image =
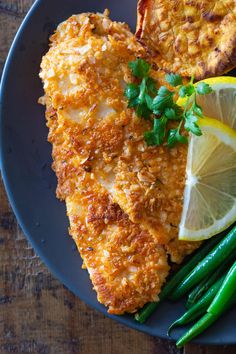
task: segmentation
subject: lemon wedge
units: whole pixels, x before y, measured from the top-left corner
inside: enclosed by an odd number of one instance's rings
[[[179,228],[179,240],[196,241],[207,239],[216,234],[222,231],[232,224],[236,219],[236,132],[232,129],[218,120],[207,118],[199,119],[199,125],[202,131],[202,136],[198,137],[194,135],[190,135],[187,164],[187,173],[182,216]]]
[[[235,129],[236,129],[236,77],[223,76],[221,77],[215,77],[199,81],[207,83],[212,87],[213,91],[212,93],[205,95],[197,95],[197,102],[201,107],[203,111],[203,115],[217,119]],[[179,99],[177,103],[183,106],[187,99]],[[199,83],[198,81],[195,85]]]

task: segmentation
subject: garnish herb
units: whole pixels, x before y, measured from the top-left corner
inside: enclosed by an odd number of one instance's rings
[[[151,119],[153,122],[153,129],[144,133],[145,140],[148,146],[156,146],[166,143],[169,147],[173,147],[177,143],[188,143],[187,137],[183,135],[181,129],[183,127],[187,131],[198,136],[202,134],[201,130],[198,124],[198,119],[203,116],[201,107],[197,104],[196,99],[197,94],[202,95],[208,94],[212,92],[212,88],[208,84],[201,82],[195,86],[193,85],[194,77],[186,84],[183,84],[182,77],[178,74],[165,74],[165,81],[172,87],[169,90],[166,86],[162,86],[157,90],[155,82],[149,75],[151,67],[144,59],[137,59],[129,63],[129,67],[134,77],[136,78],[138,83],[131,83],[127,85],[124,93],[128,100],[128,107],[135,109],[137,116],[146,119]],[[179,126],[175,129],[167,129],[168,121],[179,121]],[[175,102],[178,97],[187,99],[183,107],[178,106]]]

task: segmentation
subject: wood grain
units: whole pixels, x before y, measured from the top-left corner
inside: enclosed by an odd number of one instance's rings
[[[161,340],[129,329],[109,319],[97,312],[89,308],[77,298],[52,276],[37,256],[25,238],[16,220],[7,200],[3,185],[0,178],[0,354],[11,353],[60,354],[124,354],[128,353],[143,354],[207,354],[224,353],[231,354],[236,353],[236,347],[202,347],[194,345],[187,346],[184,350],[177,350],[172,342]],[[22,20],[33,2],[32,0],[0,0],[0,73],[1,73],[11,42]]]

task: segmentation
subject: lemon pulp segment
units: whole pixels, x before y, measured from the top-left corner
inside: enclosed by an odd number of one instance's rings
[[[181,222],[179,229],[179,238],[183,240],[194,241],[206,239],[225,229],[236,220],[236,132],[222,123],[214,119],[205,118],[198,121],[204,135],[198,137],[191,134],[188,155],[186,185],[184,195],[184,204]]]

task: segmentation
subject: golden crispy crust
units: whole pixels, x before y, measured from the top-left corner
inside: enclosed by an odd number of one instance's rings
[[[136,36],[152,52],[154,59],[158,66],[166,71],[177,72],[184,76],[190,76],[194,75],[196,80],[212,76],[221,75],[236,66],[236,0],[187,0],[139,0],[138,7],[138,19]]]
[[[180,263],[186,255],[199,247],[199,243],[193,242],[184,242],[178,240],[178,224],[179,226],[182,211],[184,187],[185,187],[185,177],[187,153],[187,145],[180,144],[170,150],[167,146],[147,147],[143,139],[143,134],[148,128],[148,124],[144,121],[131,126],[128,134],[130,138],[126,139],[124,151],[119,160],[115,170],[116,174],[116,182],[114,185],[114,195],[116,200],[133,222],[141,224],[144,229],[149,231],[157,241],[164,246],[170,255],[173,262]],[[172,246],[174,242],[175,247]]]
[[[128,217],[114,201],[104,188],[94,179],[91,171],[86,164],[76,164],[78,158],[83,159],[83,154],[74,144],[74,133],[81,134],[76,124],[71,120],[59,118],[53,109],[49,106],[46,114],[49,130],[49,140],[53,146],[53,166],[58,178],[58,196],[66,199],[67,211],[70,222],[70,232],[76,243],[89,273],[100,302],[109,307],[109,313],[120,314],[127,312],[133,312],[149,301],[155,301],[169,270],[165,251],[151,236],[148,232],[141,230],[139,226],[132,223]]]
[[[180,244],[179,252],[177,247],[173,253],[167,244],[178,237],[178,226],[181,214],[185,173],[187,146],[181,147],[179,153],[172,157],[174,150],[170,153],[168,148],[159,147],[153,148],[147,148],[143,138],[144,132],[150,129],[150,122],[137,118],[133,110],[127,109],[127,102],[123,94],[125,83],[130,82],[132,78],[127,63],[134,59],[134,52],[140,56],[144,55],[144,49],[136,43],[129,31],[124,37],[124,34],[116,24],[108,22],[107,26],[110,34],[109,40],[105,39],[100,25],[96,23],[96,33],[92,32],[90,27],[97,19],[91,15],[86,24],[87,17],[83,19],[84,27],[79,37],[76,24],[77,18],[73,17],[59,27],[59,34],[54,35],[51,49],[43,61],[43,70],[41,74],[44,78],[47,94],[50,98],[53,107],[58,107],[59,120],[73,118],[74,125],[70,124],[69,132],[70,140],[73,144],[73,149],[77,154],[76,164],[80,163],[79,154],[84,165],[92,171],[93,175],[108,191],[127,214],[134,223],[140,224],[143,229],[149,231],[155,238],[157,242],[167,246],[173,262],[181,262],[185,255],[182,246],[182,241],[175,241]],[[65,165],[57,167],[58,180],[58,196],[64,198],[71,193],[71,189],[75,187],[73,176],[76,171],[74,166],[69,169]],[[153,70],[151,75],[161,83],[163,79],[163,72]],[[59,149],[66,162],[68,152],[66,148],[62,148],[65,144],[60,143]],[[187,249],[195,249],[198,244],[192,242]],[[68,28],[68,23],[73,25],[74,36]],[[179,178],[174,178],[177,170]]]
[[[67,209],[71,227],[70,231],[76,242],[83,258],[98,296],[98,300],[109,307],[109,312],[119,314],[126,312],[133,312],[150,300],[156,300],[162,284],[168,273],[168,267],[165,253],[162,247],[157,244],[148,233],[141,230],[139,226],[130,222],[128,217],[100,186],[93,184],[90,189],[85,192],[81,189],[74,195],[67,200]],[[83,215],[78,213],[78,209],[83,208]]]
[[[47,111],[46,116],[49,129],[49,139],[53,147],[53,166],[58,178],[57,196],[66,201],[68,216],[70,220],[70,232],[76,243],[89,273],[100,302],[109,307],[109,313],[120,314],[127,312],[133,312],[149,301],[155,301],[169,270],[165,251],[150,234],[138,225],[133,223],[114,200],[106,187],[101,185],[100,178],[110,175],[108,170],[115,162],[116,156],[122,152],[124,137],[124,128],[132,118],[132,112],[123,110],[126,105],[123,95],[123,80],[129,80],[128,61],[133,60],[136,55],[142,55],[143,51],[125,25],[112,22],[105,16],[89,14],[82,14],[71,18],[60,26],[52,38],[52,47],[43,59],[41,76],[44,83]]]
[[[40,75],[44,84],[47,122],[49,129],[49,139],[53,147],[53,167],[58,178],[57,197],[66,201],[71,234],[74,238],[98,295],[98,300],[109,307],[109,313],[133,312],[147,302],[155,300],[168,273],[167,251],[174,262],[181,262],[184,257],[198,247],[198,243],[187,243],[178,240],[178,227],[182,208],[187,146],[182,146],[170,151],[163,147],[147,147],[143,138],[143,133],[151,127],[151,123],[136,117],[134,111],[127,108],[127,101],[123,94],[125,86],[132,78],[127,62],[146,55],[145,51],[125,25],[110,21],[106,16],[90,14],[82,14],[70,18],[59,26],[57,31],[51,38],[51,48],[42,61]],[[162,82],[164,73],[158,70],[152,70],[151,74],[157,81]]]

